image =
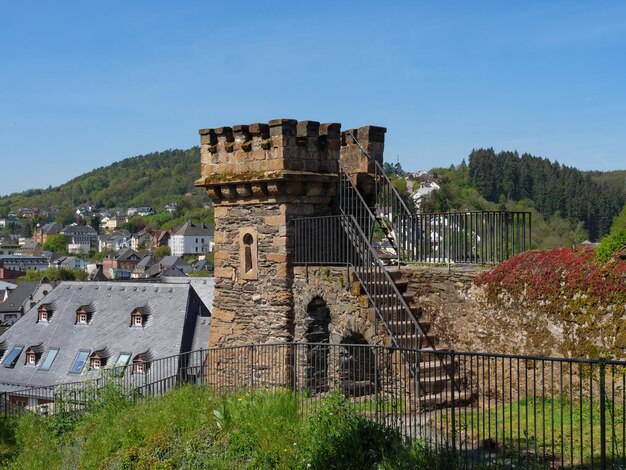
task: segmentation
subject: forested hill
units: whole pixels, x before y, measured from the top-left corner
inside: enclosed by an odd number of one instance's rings
[[[55,188],[31,190],[6,196],[0,198],[0,216],[5,215],[10,210],[24,207],[28,208],[73,207],[81,203],[88,203],[96,207],[110,207],[151,206],[157,208],[169,203],[180,201],[184,194],[191,192],[201,195],[201,191],[194,188],[193,183],[200,175],[200,158],[198,146],[187,150],[168,150],[125,159],[108,166],[95,169]]]
[[[608,233],[614,217],[620,212],[626,200],[626,196],[623,185],[599,177],[598,173],[584,173],[577,169],[527,154],[518,155],[517,152],[503,151],[496,154],[493,149],[480,149],[472,151],[469,157],[469,181],[483,197],[492,202],[532,200],[535,208],[546,217],[558,214],[575,225],[582,221],[590,239],[595,240]]]

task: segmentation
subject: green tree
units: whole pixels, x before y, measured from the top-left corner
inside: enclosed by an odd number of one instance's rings
[[[42,271],[32,270],[28,271],[26,275],[19,278],[22,280],[40,280],[45,277],[51,281],[84,281],[87,277],[87,273],[83,270],[78,269],[56,268],[49,268]]]
[[[55,221],[59,224],[65,227],[66,226],[76,221],[76,215],[75,210],[71,207],[64,207],[57,215]]]
[[[68,239],[66,235],[62,234],[56,234],[48,237],[46,241],[42,246],[43,250],[52,252],[58,254],[63,254],[67,253],[67,249]]]
[[[170,247],[166,245],[167,246],[162,246],[155,249],[153,253],[154,256],[159,259],[162,259],[163,257],[171,255],[171,251]]]
[[[621,230],[626,230],[626,206],[625,204],[621,212],[613,220],[610,233],[615,234]]]

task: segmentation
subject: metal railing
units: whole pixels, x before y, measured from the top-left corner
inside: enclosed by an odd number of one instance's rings
[[[291,391],[297,399],[303,414],[314,413],[330,393],[340,394],[353,412],[403,433],[409,439],[419,439],[425,446],[454,452],[461,468],[575,468],[626,468],[626,362],[443,351],[417,350],[361,344],[307,344],[281,343],[238,346],[196,351],[147,363],[144,378],[152,377],[153,382],[138,378],[131,365],[125,370],[108,370],[109,378],[102,377],[101,386],[113,376],[118,386],[132,397],[158,395],[181,383],[208,386],[220,393],[262,390]],[[46,406],[48,412],[81,412],[89,401],[102,399],[102,388],[88,382],[2,393],[2,401],[26,396],[43,402],[34,409]],[[409,374],[401,358],[411,356],[417,365],[417,375]]]
[[[426,213],[403,219],[395,218],[398,227],[396,233],[402,234],[398,244],[402,259],[412,262],[429,263],[490,264],[500,263],[530,248],[531,234],[531,214],[526,212],[492,211],[470,211],[466,212]]]
[[[431,213],[415,213],[410,210],[377,160],[373,159],[357,140],[354,135],[349,133],[374,168],[375,202],[368,210],[381,227],[393,238],[399,259],[408,262],[432,263],[489,264],[499,263],[530,248],[531,244],[531,213],[520,211],[474,211]],[[340,168],[342,175],[341,186],[344,187],[345,172]],[[343,213],[357,216],[356,211]]]
[[[16,387],[12,390],[0,392],[0,413],[7,415],[24,410],[37,411],[48,414],[55,414],[61,412],[79,412],[101,399],[103,389],[109,387],[132,398],[161,394],[178,385],[188,383],[206,383],[206,360],[207,350],[198,350],[177,355],[153,360],[141,364],[141,369],[135,364],[105,368],[98,371],[86,371],[92,378],[78,382],[71,382],[45,386],[30,386]]]
[[[382,260],[353,216],[342,215],[295,219],[294,224],[295,244],[294,263],[302,265],[346,265],[354,272],[378,317],[383,323],[396,347],[417,349],[427,347],[434,348],[434,345],[421,326],[401,294]]]

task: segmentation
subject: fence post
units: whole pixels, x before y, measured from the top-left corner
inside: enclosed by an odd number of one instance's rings
[[[253,392],[254,388],[254,350],[255,346],[251,344],[250,349],[250,389],[251,393]]]
[[[451,366],[450,374],[451,378],[451,408],[452,430],[452,449],[456,451],[456,415],[455,392],[455,352],[450,350]]]
[[[600,404],[600,449],[601,453],[600,458],[600,470],[606,470],[606,406],[605,402],[606,398],[605,373],[606,363],[603,358],[600,363],[600,390],[599,394]]]

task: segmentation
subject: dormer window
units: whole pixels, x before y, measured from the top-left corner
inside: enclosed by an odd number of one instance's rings
[[[100,349],[93,352],[89,357],[89,370],[98,370],[104,367],[110,354],[108,352],[106,348]]]
[[[43,304],[38,307],[37,314],[37,322],[45,322],[45,323],[49,322],[53,314],[54,309],[54,305],[52,304]]]
[[[84,305],[78,308],[76,312],[76,316],[75,323],[77,325],[87,325],[91,322],[95,309],[92,303],[88,305]]]
[[[43,352],[43,348],[41,344],[33,346],[26,349],[25,354],[25,360],[24,364],[28,366],[35,366],[39,360]]]
[[[145,327],[147,321],[150,314],[150,310],[148,306],[139,307],[135,308],[131,313],[131,327]]]
[[[147,373],[150,365],[151,355],[149,351],[147,351],[136,355],[133,361],[133,373]]]

